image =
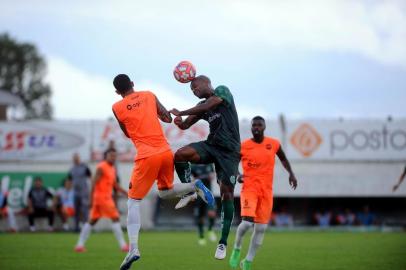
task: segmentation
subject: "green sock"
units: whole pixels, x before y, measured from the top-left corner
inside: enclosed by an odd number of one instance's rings
[[[221,220],[222,227],[221,238],[218,244],[222,244],[227,245],[227,240],[230,230],[234,214],[234,204],[233,200],[224,200],[222,201]]]
[[[208,230],[211,231],[213,227],[215,222],[215,218],[213,217],[209,217],[209,219]]]
[[[198,228],[199,238],[204,238],[204,228],[203,223],[199,222],[198,223]]]
[[[191,181],[191,166],[189,162],[175,162],[175,169],[179,178],[182,183],[190,183]]]

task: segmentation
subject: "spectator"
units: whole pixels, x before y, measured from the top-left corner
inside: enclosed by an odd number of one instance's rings
[[[55,197],[55,207],[63,223],[63,229],[66,231],[70,230],[69,229],[68,219],[74,216],[75,214],[74,203],[74,193],[72,180],[70,178],[66,178],[68,179],[65,179],[63,187],[59,189]]]
[[[73,183],[74,197],[75,221],[75,231],[80,232],[79,223],[82,222],[86,222],[88,218],[89,206],[89,198],[90,194],[89,187],[89,179],[91,176],[91,172],[89,168],[86,164],[81,162],[79,154],[75,153],[73,156],[73,167],[69,171],[68,178],[72,179]]]
[[[371,213],[368,205],[367,205],[365,206],[364,206],[362,211],[357,214],[357,224],[365,226],[369,226],[375,224],[375,220],[376,218],[375,214]]]
[[[285,207],[283,207],[279,213],[275,213],[275,215],[273,219],[275,226],[280,227],[286,226],[291,227],[293,226],[293,220],[292,215],[287,212]]]
[[[48,226],[49,224],[48,230],[53,231],[54,214],[52,210],[48,206],[48,200],[53,198],[53,196],[43,185],[42,179],[39,177],[34,178],[34,187],[30,191],[28,195],[28,214],[29,212],[28,218],[31,232],[36,230],[34,223],[34,219],[38,217],[48,217]]]
[[[315,214],[315,218],[317,222],[318,225],[323,228],[329,227],[331,222],[331,213],[328,211],[323,210],[321,213],[317,213]]]
[[[8,194],[9,193],[0,191],[0,217],[3,218],[7,218],[10,232],[17,232],[18,229],[15,217],[15,215],[14,211],[7,206],[7,199]]]
[[[346,226],[354,225],[355,223],[355,214],[351,212],[351,210],[347,208],[344,211],[344,213],[339,213],[336,218],[337,222],[337,225],[348,225]]]

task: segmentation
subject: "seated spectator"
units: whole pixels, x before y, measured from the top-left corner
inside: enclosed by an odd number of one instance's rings
[[[339,213],[336,218],[337,222],[337,225],[348,225],[346,226],[354,225],[355,223],[355,214],[351,212],[351,210],[347,208],[344,211],[344,213]]]
[[[357,223],[357,224],[365,226],[369,226],[375,224],[375,220],[376,218],[375,214],[371,213],[368,205],[367,205],[363,207],[363,211],[359,212],[356,217]]]
[[[48,229],[49,231],[53,231],[54,213],[48,206],[48,200],[53,198],[53,196],[43,185],[42,179],[39,177],[34,178],[34,187],[30,191],[28,195],[28,218],[31,232],[36,231],[34,223],[35,218],[40,217],[47,217],[49,226]]]
[[[316,213],[315,216],[316,221],[319,226],[325,228],[325,227],[329,227],[331,222],[331,213],[328,211],[323,211],[320,213]]]
[[[279,227],[286,226],[290,227],[293,226],[293,219],[291,214],[287,213],[286,208],[282,208],[280,212],[275,214],[273,218],[275,225]]]
[[[16,221],[14,211],[7,206],[7,199],[8,193],[6,192],[0,192],[0,217],[3,218],[7,218],[9,227],[9,232],[17,232],[17,230],[18,230]]]
[[[66,231],[70,230],[69,229],[68,219],[74,216],[75,214],[74,203],[74,195],[73,184],[72,179],[68,178],[64,181],[63,187],[58,190],[54,199],[54,202],[57,214],[60,216],[63,223],[63,229]]]

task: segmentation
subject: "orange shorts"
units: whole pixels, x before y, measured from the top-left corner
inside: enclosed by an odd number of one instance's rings
[[[75,215],[75,209],[72,207],[64,207],[63,206],[62,211],[66,216],[71,217]]]
[[[244,191],[241,191],[240,197],[241,209],[241,216],[252,217],[254,218],[254,222],[262,224],[268,224],[270,220],[272,212],[273,202],[273,196],[264,196],[260,195],[260,193],[253,190],[248,190]]]
[[[128,197],[132,199],[143,199],[147,194],[150,190],[156,179],[157,181],[158,189],[161,190],[171,189],[173,187],[174,173],[174,158],[171,150],[165,152],[137,160],[136,160],[134,168],[132,173],[131,180],[129,186]]]
[[[114,219],[119,218],[119,213],[113,200],[111,200],[113,199],[102,202],[94,202],[90,211],[90,219],[98,219],[103,217],[106,218]]]

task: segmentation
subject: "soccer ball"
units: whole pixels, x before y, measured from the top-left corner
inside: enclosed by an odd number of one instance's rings
[[[174,69],[173,73],[176,80],[182,83],[187,83],[191,81],[195,78],[196,72],[196,70],[192,63],[191,63],[188,61],[181,61]]]

